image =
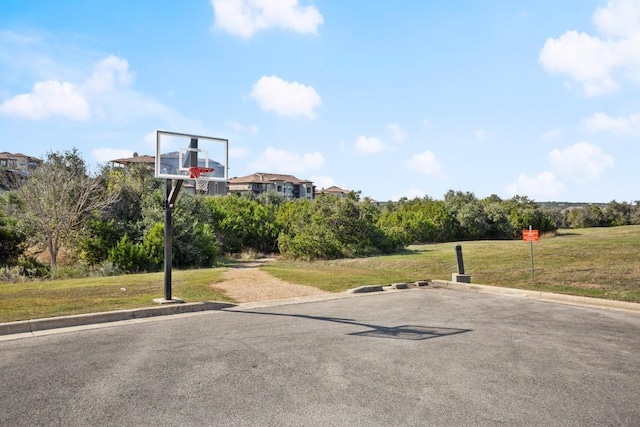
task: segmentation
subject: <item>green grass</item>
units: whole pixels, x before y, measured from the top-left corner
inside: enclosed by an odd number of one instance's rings
[[[521,241],[494,241],[462,242],[465,270],[471,277],[473,283],[562,293],[635,302],[640,302],[640,226],[573,230],[561,230],[557,236],[543,236],[540,241],[533,243],[535,274],[531,279],[530,243]],[[285,261],[270,264],[264,267],[266,271],[286,281],[313,286],[330,291],[337,292],[360,286],[429,279],[439,279],[450,280],[452,273],[457,271],[454,247],[456,243],[428,245],[411,246],[403,254],[352,260],[318,261],[313,263]]]
[[[164,273],[153,273],[107,277],[57,280],[51,281],[0,284],[0,322],[5,322],[77,314],[154,306],[152,299],[164,297]],[[220,280],[224,268],[174,271],[172,275],[172,296],[178,297],[188,302],[211,301],[231,301],[231,299],[211,285]]]
[[[521,241],[496,241],[462,242],[465,268],[474,283],[553,292],[634,302],[640,302],[640,226],[560,231],[557,236],[544,236],[534,244],[535,278],[530,277],[530,243]],[[152,306],[152,299],[163,297],[163,273],[111,277],[0,284],[0,322]],[[307,262],[279,261],[266,264],[263,269],[269,273],[286,281],[317,287],[332,292],[339,292],[365,285],[383,285],[427,279],[451,279],[451,273],[456,272],[455,243],[440,244],[413,246],[397,255],[345,260]],[[173,271],[173,295],[188,302],[207,301],[233,301],[213,285],[221,279],[224,268]]]

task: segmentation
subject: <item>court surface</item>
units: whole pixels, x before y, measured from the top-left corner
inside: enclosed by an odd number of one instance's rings
[[[257,308],[242,307],[139,323],[0,342],[0,425],[122,425],[197,426],[212,425],[273,426],[528,425],[594,426],[599,425],[637,425],[640,418],[640,315],[636,314],[449,289],[420,289]]]

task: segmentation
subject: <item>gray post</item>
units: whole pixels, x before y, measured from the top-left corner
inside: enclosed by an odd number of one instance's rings
[[[464,267],[462,252],[462,248],[461,245],[456,245],[455,248],[456,255],[457,261],[457,266],[458,274],[465,274]]]
[[[452,281],[462,283],[470,283],[471,279],[470,275],[464,273],[465,272],[462,253],[462,249],[461,245],[456,245],[455,250],[457,262],[457,267],[458,273],[452,273]]]

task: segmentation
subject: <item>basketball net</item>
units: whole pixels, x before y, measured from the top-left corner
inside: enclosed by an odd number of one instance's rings
[[[208,192],[208,186],[209,182],[208,178],[212,177],[215,171],[215,168],[197,167],[189,167],[190,174],[190,178],[195,180],[195,187],[197,191],[204,192]]]

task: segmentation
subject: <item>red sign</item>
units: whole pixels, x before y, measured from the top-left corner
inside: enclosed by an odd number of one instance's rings
[[[524,242],[525,241],[538,241],[539,239],[539,231],[537,230],[532,230],[524,229],[522,233]]]

